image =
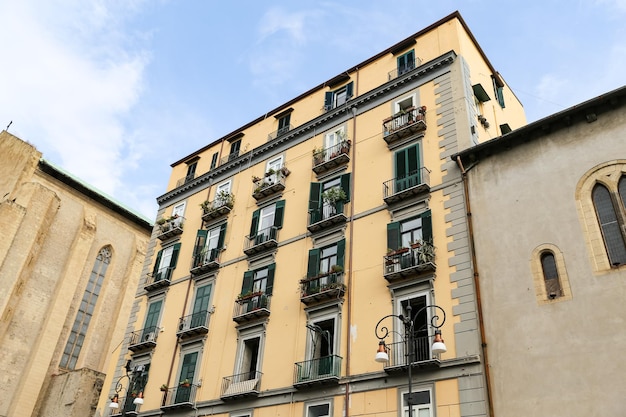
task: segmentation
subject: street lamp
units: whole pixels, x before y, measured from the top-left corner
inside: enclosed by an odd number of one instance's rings
[[[446,318],[445,311],[440,306],[434,305],[427,305],[421,308],[411,317],[412,308],[409,303],[406,308],[407,316],[401,314],[397,315],[391,314],[380,319],[375,328],[375,334],[379,341],[379,346],[374,361],[383,363],[388,362],[389,358],[387,351],[387,347],[384,340],[389,336],[390,330],[385,326],[380,324],[386,319],[392,317],[398,318],[402,323],[404,327],[404,335],[403,339],[405,351],[405,356],[408,367],[408,387],[409,391],[407,401],[409,409],[409,417],[413,417],[413,410],[412,406],[416,403],[412,390],[412,367],[415,342],[415,330],[414,325],[417,318],[421,313],[429,309],[433,309],[441,311],[442,315],[440,324],[436,324],[440,317],[436,314],[431,317],[430,322],[427,322],[417,330],[422,330],[429,327],[435,328],[435,335],[431,350],[433,354],[446,353],[447,349],[442,338],[440,329],[445,322]]]
[[[109,405],[112,415],[119,407],[119,396],[120,392],[125,391],[126,397],[128,397],[128,393],[134,381],[135,372],[131,370],[131,360],[129,359],[124,367],[125,371],[125,374],[121,376],[118,380],[116,384],[115,393],[111,399],[111,403]],[[144,404],[143,393],[143,388],[134,399],[133,403],[135,406]],[[121,416],[125,416],[126,412],[126,404],[123,404]],[[126,386],[124,386],[124,379],[126,379]]]

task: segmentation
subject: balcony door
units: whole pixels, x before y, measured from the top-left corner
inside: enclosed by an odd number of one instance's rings
[[[198,352],[184,354],[179,380],[179,385],[176,391],[175,402],[176,404],[190,402],[192,386],[195,375],[198,356]],[[190,385],[186,386],[182,385],[183,381],[189,381]]]
[[[420,161],[419,148],[418,143],[407,148],[400,150],[395,153],[395,193],[400,192],[418,185],[421,183],[420,173]]]
[[[190,325],[190,328],[194,328],[198,327],[207,326],[208,310],[209,303],[211,292],[212,284],[208,284],[197,288],[195,297]]]
[[[142,342],[154,341],[156,338],[156,333],[161,311],[163,300],[159,300],[153,302],[149,305],[145,323],[141,338]]]

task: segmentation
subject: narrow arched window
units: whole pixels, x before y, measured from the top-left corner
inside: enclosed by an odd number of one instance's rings
[[[99,252],[97,256],[85,290],[76,315],[73,325],[60,362],[60,367],[74,370],[91,320],[107,269],[111,259],[111,246],[105,246]]]
[[[611,265],[617,266],[622,264],[626,264],[626,245],[621,231],[617,213],[609,191],[607,188],[602,185],[598,184],[593,188],[592,197],[598,220],[600,224],[603,238]],[[620,195],[626,195],[621,193],[622,188],[626,188],[623,184],[624,180],[620,181]]]
[[[548,298],[553,299],[557,298],[563,294],[560,282],[556,263],[554,254],[550,252],[544,252],[541,256],[541,263],[546,291]]]

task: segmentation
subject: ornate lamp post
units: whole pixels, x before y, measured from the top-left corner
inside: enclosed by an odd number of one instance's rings
[[[116,384],[114,396],[111,399],[109,406],[112,415],[120,407],[119,403],[120,393],[125,390],[125,404],[122,405],[122,410],[121,415],[126,416],[126,405],[129,392],[134,382],[135,372],[131,370],[131,360],[129,359],[124,367],[126,373],[119,378]],[[135,406],[144,404],[143,393],[143,387],[132,402]],[[125,381],[127,385],[123,385]]]
[[[419,328],[418,331],[429,327],[435,329],[435,336],[431,349],[432,353],[436,354],[445,353],[447,349],[441,336],[441,328],[445,322],[446,318],[445,312],[440,306],[434,305],[428,305],[421,308],[412,316],[412,308],[410,304],[406,308],[407,313],[406,317],[401,314],[397,315],[387,315],[380,319],[375,328],[375,332],[376,336],[379,340],[379,347],[375,357],[375,361],[384,363],[389,361],[389,357],[387,351],[387,347],[384,340],[389,336],[390,331],[387,326],[380,324],[387,318],[396,318],[400,320],[404,327],[404,335],[403,339],[404,345],[406,363],[408,367],[408,388],[409,392],[407,401],[409,409],[409,417],[413,417],[413,406],[416,402],[412,389],[412,369],[415,340],[415,321],[420,314],[430,308],[441,311],[442,315],[440,324],[436,324],[439,320],[439,315],[435,314],[431,317],[430,321]]]

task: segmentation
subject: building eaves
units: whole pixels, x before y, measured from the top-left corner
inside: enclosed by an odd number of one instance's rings
[[[532,141],[579,123],[591,123],[597,120],[598,116],[604,113],[612,111],[626,105],[626,85],[564,110],[541,119],[501,136],[482,143],[452,155],[451,159],[455,161],[458,156],[466,167],[488,157],[504,152],[512,148]]]
[[[153,226],[150,220],[137,212],[127,207],[101,191],[83,181],[77,177],[46,160],[41,158],[38,165],[40,170],[61,182],[65,184],[102,205],[126,218],[151,234]]]
[[[381,52],[316,86],[289,101],[227,134],[211,142],[207,145],[180,159],[171,164],[172,168],[193,158],[221,142],[244,130],[261,122],[267,118],[272,116],[292,106],[299,101],[315,92],[330,86],[334,86],[338,79],[342,79],[361,68],[395,51],[401,46],[406,44],[411,40],[421,36],[452,20],[457,19],[465,30],[489,68],[495,78],[498,85],[503,86],[504,84],[499,73],[495,70],[458,11],[455,11],[447,16],[395,44]]]

